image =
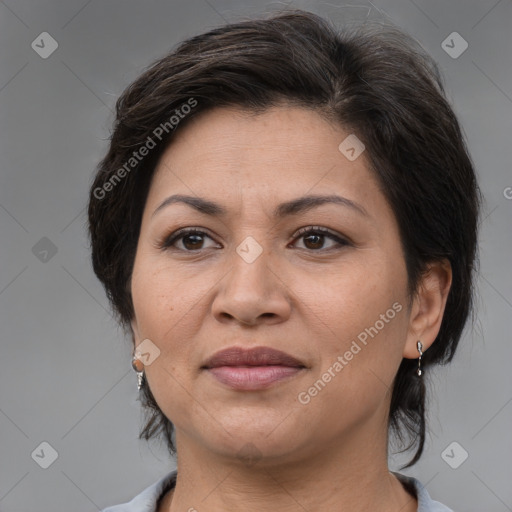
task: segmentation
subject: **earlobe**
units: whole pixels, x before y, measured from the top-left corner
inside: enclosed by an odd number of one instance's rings
[[[421,340],[423,352],[427,350],[432,344],[439,333],[452,281],[452,274],[451,263],[446,259],[430,263],[420,279],[412,305],[407,338],[403,354],[404,358],[414,359],[418,358],[417,342]]]

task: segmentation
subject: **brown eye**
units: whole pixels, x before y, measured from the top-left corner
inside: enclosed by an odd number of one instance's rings
[[[318,252],[321,249],[327,250],[334,249],[338,247],[350,245],[348,241],[338,236],[325,228],[317,227],[309,227],[301,229],[297,234],[296,239],[303,239],[305,248],[311,250]],[[326,238],[335,243],[330,247],[325,248],[324,245]]]
[[[170,235],[159,247],[163,249],[168,249],[172,247],[186,252],[190,252],[202,249],[205,242],[205,238],[212,240],[211,237],[204,232],[196,229],[182,229]],[[182,247],[177,247],[176,243],[181,241]]]
[[[182,235],[181,239],[183,243],[183,246],[187,248],[188,249],[193,250],[201,248],[200,246],[203,244],[202,235],[196,234],[187,234],[183,236]]]
[[[304,249],[310,250],[316,252],[323,250],[327,251],[349,245],[349,242],[327,229],[319,227],[307,227],[299,231],[294,239],[303,239]],[[206,239],[214,240],[206,233],[197,229],[190,228],[178,230],[158,244],[161,249],[175,249],[180,251],[189,252],[199,251],[208,247],[204,246]],[[331,246],[325,247],[326,241],[331,241]]]
[[[325,240],[325,235],[319,234],[310,234],[304,237],[304,242],[307,248],[312,249],[318,249],[322,248],[323,245]]]

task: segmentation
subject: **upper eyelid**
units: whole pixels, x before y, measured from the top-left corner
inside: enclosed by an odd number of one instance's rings
[[[293,240],[301,238],[311,232],[318,232],[327,237],[329,237],[338,243],[343,242],[347,244],[352,242],[345,236],[323,226],[309,225],[296,229],[292,236]],[[215,241],[215,237],[209,233],[209,231],[204,228],[194,227],[187,227],[185,228],[177,229],[170,234],[163,237],[162,241],[157,246],[165,248],[170,247],[177,241],[189,234],[200,234],[205,235]]]

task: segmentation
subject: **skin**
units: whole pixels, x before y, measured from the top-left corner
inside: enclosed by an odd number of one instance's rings
[[[448,263],[432,264],[412,299],[407,295],[407,274],[396,220],[363,155],[350,162],[337,148],[350,132],[331,123],[312,110],[283,105],[257,115],[228,107],[205,112],[180,129],[158,164],[145,205],[131,283],[135,314],[132,324],[135,345],[148,338],[160,349],[160,355],[145,369],[147,381],[163,413],[172,421],[176,430],[178,477],[176,489],[166,495],[158,511],[260,511],[368,510],[413,512],[418,504],[387,468],[387,421],[392,383],[402,358],[418,358],[416,343],[420,339],[426,352],[439,330],[452,278]],[[301,372],[264,390],[244,391],[231,389],[200,368],[213,353],[233,345],[245,347],[268,346],[287,352],[307,365]],[[307,405],[298,402],[298,394],[308,390],[348,349],[361,332],[373,325],[397,302],[403,307],[337,374]],[[344,205],[327,204],[281,219],[272,217],[277,204],[307,195],[335,194],[349,199],[365,209],[366,215]],[[179,202],[152,213],[171,194],[199,196],[221,204],[228,214],[214,218]],[[250,235],[264,250],[254,262],[248,264],[235,250]],[[171,248],[160,248],[158,242],[184,226],[203,230],[206,235],[178,239]],[[323,226],[351,243],[341,246],[327,236],[295,235],[301,227]],[[251,442],[258,459],[249,464],[238,453]]]

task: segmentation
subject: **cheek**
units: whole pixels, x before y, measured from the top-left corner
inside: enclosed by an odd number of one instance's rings
[[[297,298],[297,307],[303,310],[298,314],[307,317],[307,324],[323,330],[325,335],[322,339],[330,346],[341,349],[354,338],[378,322],[377,329],[383,332],[388,332],[397,327],[397,319],[405,317],[406,280],[405,269],[400,265],[387,260],[382,256],[350,261],[346,266],[342,264],[335,268],[326,266],[325,270],[315,273],[307,272],[288,275],[289,288]],[[392,307],[395,302],[400,304]]]
[[[156,392],[173,393],[177,396],[183,394],[183,390],[174,389],[178,382],[185,382],[197,368],[200,357],[197,353],[197,340],[201,338],[201,330],[204,323],[205,301],[212,283],[206,272],[185,272],[168,263],[163,257],[149,255],[136,261],[132,278],[132,295],[139,336],[137,344],[148,337],[160,350],[160,355],[146,370],[146,375],[157,400]]]
[[[327,412],[331,420],[322,424],[326,436],[335,435],[341,431],[362,424],[377,412],[385,416],[394,378],[402,358],[402,347],[407,329],[406,306],[400,301],[392,301],[391,297],[377,296],[367,299],[361,308],[355,300],[344,300],[345,309],[335,308],[325,315],[325,325],[329,321],[329,326],[320,327],[317,339],[322,341],[315,348],[320,352],[319,357],[320,363],[300,387],[296,396],[297,401],[303,409],[305,422],[307,417],[325,417]]]
[[[318,341],[311,346],[320,364],[310,378],[311,386],[320,379],[318,386],[324,396],[318,402],[342,401],[346,406],[359,408],[364,403],[370,407],[381,401],[391,385],[401,360],[408,325],[405,268],[400,264],[382,257],[359,265],[350,265],[350,272],[337,271],[324,274],[316,280],[316,289],[322,291],[316,294],[311,292],[313,284],[309,279],[297,280],[296,288],[304,303],[303,314],[310,333],[310,339]],[[311,390],[314,395],[318,390]],[[324,394],[328,386],[329,392]]]
[[[141,337],[152,337],[162,343],[168,339],[167,333],[173,338],[172,331],[181,328],[182,324],[187,322],[189,317],[193,317],[194,308],[207,292],[208,288],[207,279],[198,279],[197,276],[187,275],[174,265],[172,266],[162,257],[155,257],[148,256],[139,258],[134,267],[132,281],[132,296],[136,318]]]
[[[184,389],[188,389],[190,376],[194,359],[194,333],[200,329],[201,323],[196,317],[200,301],[208,288],[203,281],[186,278],[165,262],[151,257],[138,259],[134,267],[132,279],[132,295],[139,336],[137,344],[148,337],[160,350],[159,356],[145,370],[146,378],[155,400],[166,417],[171,418],[175,426],[180,426],[183,418],[187,418],[193,413],[194,402]]]

